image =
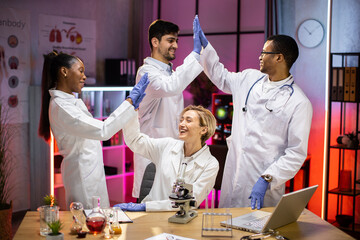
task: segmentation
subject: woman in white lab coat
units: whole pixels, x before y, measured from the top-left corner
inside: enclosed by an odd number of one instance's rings
[[[216,120],[210,111],[200,106],[191,106],[185,107],[180,116],[180,122],[178,126],[179,132],[179,140],[172,138],[152,138],[140,132],[139,122],[137,117],[128,123],[123,130],[125,141],[131,150],[151,160],[156,166],[157,173],[155,177],[151,191],[143,200],[141,204],[137,205],[131,209],[127,208],[125,204],[119,206],[127,210],[166,211],[173,211],[169,197],[172,192],[173,185],[179,175],[180,166],[183,162],[187,163],[185,174],[185,183],[193,185],[193,195],[199,205],[203,201],[214,186],[219,167],[218,161],[211,154],[208,147],[205,142],[209,138],[214,134],[216,126]]]
[[[302,165],[307,155],[307,148],[312,116],[312,107],[311,103],[304,93],[296,83],[289,71],[292,65],[296,61],[298,54],[298,48],[295,40],[288,36],[280,35],[269,37],[266,42],[259,58],[260,64],[260,70],[250,69],[235,73],[228,71],[219,61],[219,57],[212,45],[208,42],[199,26],[200,32],[200,39],[204,48],[200,60],[206,74],[215,85],[224,92],[232,94],[234,108],[231,137],[227,139],[229,149],[224,170],[219,207],[255,207],[254,197],[258,202],[258,209],[264,206],[275,206],[285,191],[285,182],[294,177]],[[260,193],[254,196],[254,192]]]
[[[103,163],[102,148],[100,141],[107,140],[117,132],[131,119],[136,115],[133,107],[137,108],[140,102],[144,96],[144,92],[148,83],[147,76],[138,83],[131,92],[128,98],[104,121],[100,120],[94,119],[82,100],[74,97],[73,92],[80,93],[85,83],[86,78],[85,73],[85,67],[82,61],[77,57],[70,55],[53,51],[53,52],[45,56],[42,79],[42,106],[39,127],[39,135],[48,141],[50,137],[50,128],[55,138],[60,154],[64,157],[61,166],[61,172],[65,189],[66,201],[67,207],[72,202],[82,202],[85,208],[92,208],[92,204],[91,200],[92,196],[101,196],[101,207],[108,207],[109,203]]]

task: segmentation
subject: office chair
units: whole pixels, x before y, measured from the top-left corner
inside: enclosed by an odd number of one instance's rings
[[[149,193],[152,187],[154,179],[156,172],[156,168],[155,164],[151,162],[151,163],[148,164],[144,172],[144,173],[140,189],[139,198],[137,199],[137,203],[141,203],[141,202]]]
[[[218,195],[218,191],[221,189],[221,185],[222,181],[224,168],[228,149],[227,145],[209,145],[209,149],[212,155],[218,160],[219,164],[219,170],[216,179],[214,187],[215,191],[215,206],[217,209],[219,202]]]

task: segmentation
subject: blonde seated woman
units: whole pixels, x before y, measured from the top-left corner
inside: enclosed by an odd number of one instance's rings
[[[209,147],[204,142],[214,134],[216,126],[216,122],[215,118],[211,112],[201,106],[194,106],[190,105],[183,110],[180,116],[179,131],[179,139],[169,138],[159,138],[155,139],[141,133],[137,116],[130,120],[123,130],[125,141],[127,145],[133,152],[141,155],[151,160],[156,165],[156,173],[151,191],[140,204],[132,203],[116,204],[124,210],[133,211],[174,211],[169,197],[172,192],[173,185],[179,175],[180,168],[183,162],[187,163],[185,174],[185,183],[193,184],[193,195],[199,205],[203,201],[214,186],[219,167],[217,159],[210,154]]]

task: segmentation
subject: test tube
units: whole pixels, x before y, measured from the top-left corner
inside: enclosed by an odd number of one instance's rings
[[[212,195],[211,202],[212,200],[211,205],[211,214],[212,212],[211,217],[211,229],[214,225],[214,214],[213,216],[214,211],[214,207],[215,193],[215,189],[212,189]]]
[[[215,189],[212,189],[212,197],[211,202],[212,200],[211,204],[211,208],[212,212],[214,212],[214,208],[215,194]]]
[[[205,196],[207,196],[205,199],[205,212],[208,213],[208,199],[209,193]]]
[[[228,214],[227,217],[227,227],[229,227],[231,223],[230,220],[231,222],[230,213],[230,209],[228,208],[226,208],[226,214]]]
[[[179,173],[180,173],[179,177],[179,181],[180,179],[183,183],[184,181],[185,176],[185,172],[187,165],[187,163],[183,162],[181,165]]]
[[[204,222],[205,228],[208,228],[208,215],[209,217],[208,212],[208,199],[210,192],[207,192],[205,200],[205,214],[206,212],[205,216],[205,220],[204,218],[205,224]]]

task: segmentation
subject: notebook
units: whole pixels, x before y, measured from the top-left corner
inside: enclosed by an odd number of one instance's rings
[[[230,227],[242,230],[256,233],[265,232],[270,229],[274,230],[280,227],[291,223],[296,221],[302,212],[316,190],[319,185],[316,185],[306,188],[283,195],[272,213],[258,210],[252,212],[232,219],[232,223]],[[226,221],[222,221],[220,224],[223,226],[227,227]]]

